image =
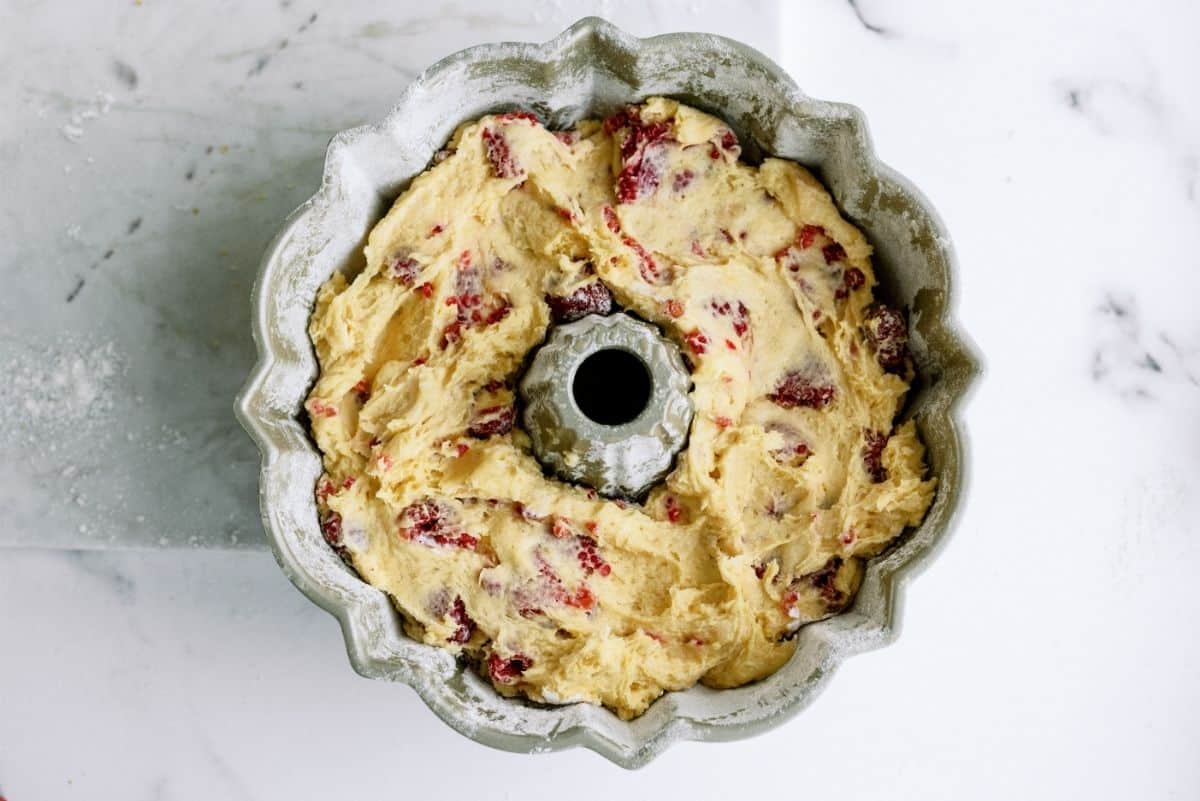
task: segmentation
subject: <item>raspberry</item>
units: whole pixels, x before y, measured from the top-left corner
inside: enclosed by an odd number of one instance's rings
[[[620,129],[629,126],[631,121],[638,119],[638,110],[634,107],[627,107],[606,118],[603,124],[603,129],[605,133],[611,135]]]
[[[490,677],[495,683],[508,685],[517,681],[533,664],[533,660],[524,654],[516,653],[506,658],[493,651],[490,655],[488,661],[488,669]]]
[[[483,281],[479,269],[472,265],[469,251],[463,251],[459,258],[459,266],[456,276],[454,293],[444,300],[446,306],[457,307],[456,316],[443,330],[440,343],[442,349],[462,340],[465,330],[477,326],[494,324],[506,318],[511,311],[511,303],[503,296],[489,295],[485,302]]]
[[[680,317],[684,314],[685,310],[683,303],[675,299],[670,299],[664,302],[664,309],[669,316],[676,318]]]
[[[352,390],[355,394],[360,404],[366,402],[370,396],[370,386],[365,378],[355,384]]]
[[[416,288],[416,291],[421,294],[424,298],[428,299],[432,298],[434,291],[432,284],[428,282],[424,282]]]
[[[474,438],[485,439],[493,435],[509,433],[513,427],[515,414],[512,406],[501,406],[497,405],[484,408],[478,411],[474,416],[468,427],[468,434]]]
[[[825,234],[824,230],[821,226],[804,225],[798,235],[797,240],[801,247],[805,249],[811,246],[816,236]]]
[[[652,195],[660,185],[666,161],[666,150],[662,144],[655,144],[645,148],[640,155],[626,163],[618,175],[616,187],[616,195],[618,203],[630,203]]]
[[[841,606],[847,599],[845,593],[836,587],[836,578],[843,561],[841,557],[835,555],[819,570],[801,577],[802,580],[806,581],[818,590],[822,599],[828,606],[833,607]]]
[[[580,137],[579,132],[575,130],[566,130],[562,131],[555,131],[553,135],[559,142],[568,147],[572,146],[578,142]]]
[[[610,117],[605,123],[605,131],[611,134],[624,130],[620,143],[622,166],[617,178],[615,191],[618,203],[630,203],[653,194],[660,184],[666,163],[666,151],[664,141],[669,138],[672,124],[667,121],[642,125],[636,112],[626,110]]]
[[[702,258],[706,256],[706,252],[698,240],[691,240],[691,252],[695,255]]]
[[[767,396],[769,400],[784,408],[790,409],[799,406],[817,409],[825,407],[835,398],[835,386],[817,383],[808,376],[798,371],[792,371],[782,377],[771,394]]]
[[[464,644],[469,641],[476,627],[476,623],[468,614],[464,602],[460,596],[456,596],[450,614],[451,619],[457,624],[455,631],[447,638],[448,642],[460,644]]]
[[[864,429],[864,446],[861,452],[864,468],[870,477],[873,483],[881,483],[887,479],[888,471],[882,464],[882,453],[889,439],[888,435],[877,430]]]
[[[677,193],[681,192],[688,187],[695,177],[695,173],[689,169],[684,169],[674,175],[672,183],[672,190]]]
[[[709,304],[711,310],[715,316],[727,316],[731,318],[731,326],[739,338],[744,338],[749,330],[749,311],[743,302],[737,301],[736,308],[730,300],[714,299]]]
[[[569,295],[564,296],[547,294],[545,298],[555,322],[562,323],[574,321],[591,314],[607,315],[612,311],[613,303],[612,294],[604,284],[598,281],[580,287]]]
[[[727,428],[732,425],[732,419],[726,416],[717,416],[714,420],[717,426],[723,430]]]
[[[877,304],[868,310],[864,323],[866,339],[874,349],[877,361],[885,371],[898,374],[903,373],[908,360],[908,341],[907,326],[904,318],[900,312],[882,304]]]
[[[719,141],[721,148],[727,151],[731,151],[735,149],[740,149],[739,143],[735,133],[731,130],[727,129],[722,134]]]
[[[421,269],[421,264],[406,251],[401,251],[387,258],[384,263],[383,272],[386,276],[398,282],[404,286],[412,286]]]
[[[822,254],[825,260],[826,264],[830,264],[844,260],[846,256],[844,248],[838,243],[835,242],[822,247]]]
[[[426,498],[412,504],[404,509],[399,516],[400,529],[399,533],[401,537],[427,547],[453,547],[472,551],[478,543],[477,538],[466,532],[452,530],[457,518],[453,509],[443,502],[430,498]]]
[[[691,351],[698,355],[704,354],[710,341],[707,335],[697,329],[686,334],[684,338],[687,345]]]
[[[321,531],[326,542],[335,547],[340,547],[342,542],[342,518],[339,513],[331,511],[322,518],[320,524]]]
[[[764,563],[757,563],[753,565],[753,569],[756,576],[760,580],[764,577],[767,570],[767,565]]]
[[[605,205],[602,209],[602,213],[607,227],[614,233],[619,233],[621,229],[619,220],[615,212],[611,206]]]
[[[443,225],[439,223],[432,226],[428,233],[427,232],[426,238],[431,238],[441,233],[445,230]]]
[[[329,405],[318,399],[313,399],[308,404],[310,416],[330,418],[338,416],[338,411],[336,407]]]
[[[673,524],[680,523],[684,517],[684,511],[674,496],[668,495],[664,501],[667,520]]]
[[[835,291],[835,298],[842,299],[848,296],[849,292],[859,289],[865,284],[865,276],[862,271],[857,268],[851,267],[846,270],[843,275],[842,285]]]
[[[649,252],[637,241],[627,236],[622,240],[625,245],[634,251],[638,258],[639,273],[646,282],[653,285],[660,285],[671,282],[672,278],[670,271],[662,269],[657,263]]]
[[[589,536],[580,536],[577,557],[585,575],[591,575],[594,571],[602,576],[608,576],[611,572],[611,566],[599,555],[596,541]]]
[[[485,154],[491,164],[492,170],[496,177],[503,178],[509,178],[518,177],[524,174],[524,170],[515,159],[507,139],[503,134],[493,128],[484,128],[481,135],[484,145]]]

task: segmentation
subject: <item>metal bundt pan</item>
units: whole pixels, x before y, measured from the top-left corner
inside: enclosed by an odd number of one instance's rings
[[[676,740],[723,740],[747,737],[783,723],[814,698],[844,658],[889,643],[898,633],[902,586],[933,556],[951,525],[965,482],[963,439],[955,408],[980,368],[951,317],[950,288],[955,258],[942,224],[928,202],[907,181],[875,159],[862,114],[855,107],[807,98],[778,66],[745,45],[718,36],[680,33],[639,40],[597,18],[586,18],[546,44],[506,43],[478,46],[447,57],[415,79],[383,122],[339,133],[328,147],[321,190],[291,215],[265,255],[253,294],[253,332],[260,358],[236,405],[237,415],[263,452],[260,494],[263,520],[278,562],[297,588],[340,620],[352,666],[364,676],[406,682],[446,723],[477,742],[528,753],[584,745],[627,768],[642,766]],[[351,573],[325,544],[319,530],[313,490],[322,461],[300,422],[303,400],[318,371],[306,328],[317,289],[334,271],[359,269],[365,236],[410,179],[422,172],[459,123],[500,109],[532,108],[552,127],[603,114],[651,95],[667,95],[725,118],[738,132],[749,160],[768,154],[798,161],[817,171],[848,218],[863,230],[876,249],[875,263],[885,299],[908,309],[918,378],[905,413],[916,420],[940,487],[924,523],[869,566],[858,597],[845,613],[801,629],[795,656],[772,677],[741,688],[715,691],[700,686],[664,695],[641,717],[625,722],[601,707],[584,704],[550,707],[502,697],[447,652],[407,639],[386,596]]]

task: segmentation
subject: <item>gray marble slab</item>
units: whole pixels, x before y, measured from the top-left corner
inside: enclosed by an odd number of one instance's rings
[[[0,198],[0,369],[0,402],[8,412],[0,417],[0,545],[88,548],[265,547],[257,510],[257,452],[234,420],[231,402],[255,359],[249,332],[249,293],[258,258],[285,215],[316,190],[326,142],[337,131],[381,118],[408,81],[426,65],[457,49],[488,40],[546,40],[585,13],[599,13],[637,35],[692,29],[724,33],[776,56],[779,9],[775,2],[742,3],[736,16],[716,2],[569,3],[522,0],[493,7],[446,5],[429,14],[424,6],[359,2],[251,4],[23,4],[0,25],[0,169],[6,191]]]

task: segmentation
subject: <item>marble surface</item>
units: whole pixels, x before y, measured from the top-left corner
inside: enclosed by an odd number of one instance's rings
[[[1192,44],[1200,10],[1188,1],[951,4],[821,0],[792,3],[429,3],[413,6],[348,3],[77,4],[7,1],[0,12],[0,169],[7,191],[0,200],[0,354],[2,542],[36,547],[0,551],[0,796],[12,801],[82,798],[163,799],[394,796],[536,798],[718,798],[778,795],[913,798],[1195,798],[1200,796],[1200,592],[1200,320],[1200,52]],[[330,133],[379,116],[420,66],[474,41],[547,38],[583,13],[600,13],[637,34],[694,28],[731,34],[776,57],[812,95],[855,103],[867,111],[879,155],[922,187],[940,209],[960,251],[959,312],[989,367],[968,408],[972,485],[957,529],[943,554],[910,588],[899,643],[848,662],[812,707],[782,729],[743,743],[677,746],[646,769],[628,774],[583,751],[526,758],[485,749],[449,731],[404,687],[358,679],[349,668],[335,622],[297,593],[263,552],[255,508],[256,453],[231,418],[231,398],[252,361],[246,296],[257,257],[283,216],[312,192]],[[131,543],[143,551],[98,551]]]

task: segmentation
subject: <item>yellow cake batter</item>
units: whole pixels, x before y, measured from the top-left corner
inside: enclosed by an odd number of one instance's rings
[[[503,693],[550,703],[594,702],[633,718],[665,691],[693,686],[731,687],[765,677],[789,659],[798,626],[834,614],[853,599],[864,562],[924,516],[934,491],[913,424],[892,425],[911,378],[903,316],[872,301],[871,248],[807,170],[772,158],[757,168],[740,163],[737,139],[722,121],[667,99],[655,98],[610,117],[554,133],[526,114],[490,116],[461,126],[435,166],[416,179],[369,235],[365,269],[352,279],[337,273],[320,291],[310,329],[322,371],[306,405],[326,469],[316,491],[324,536],[368,582],[390,593],[412,637],[463,655]],[[617,304],[656,324],[682,348],[693,369],[695,415],[687,446],[670,476],[641,503],[607,498],[546,476],[513,418],[514,389],[523,363],[554,322],[608,306],[609,291]]]

